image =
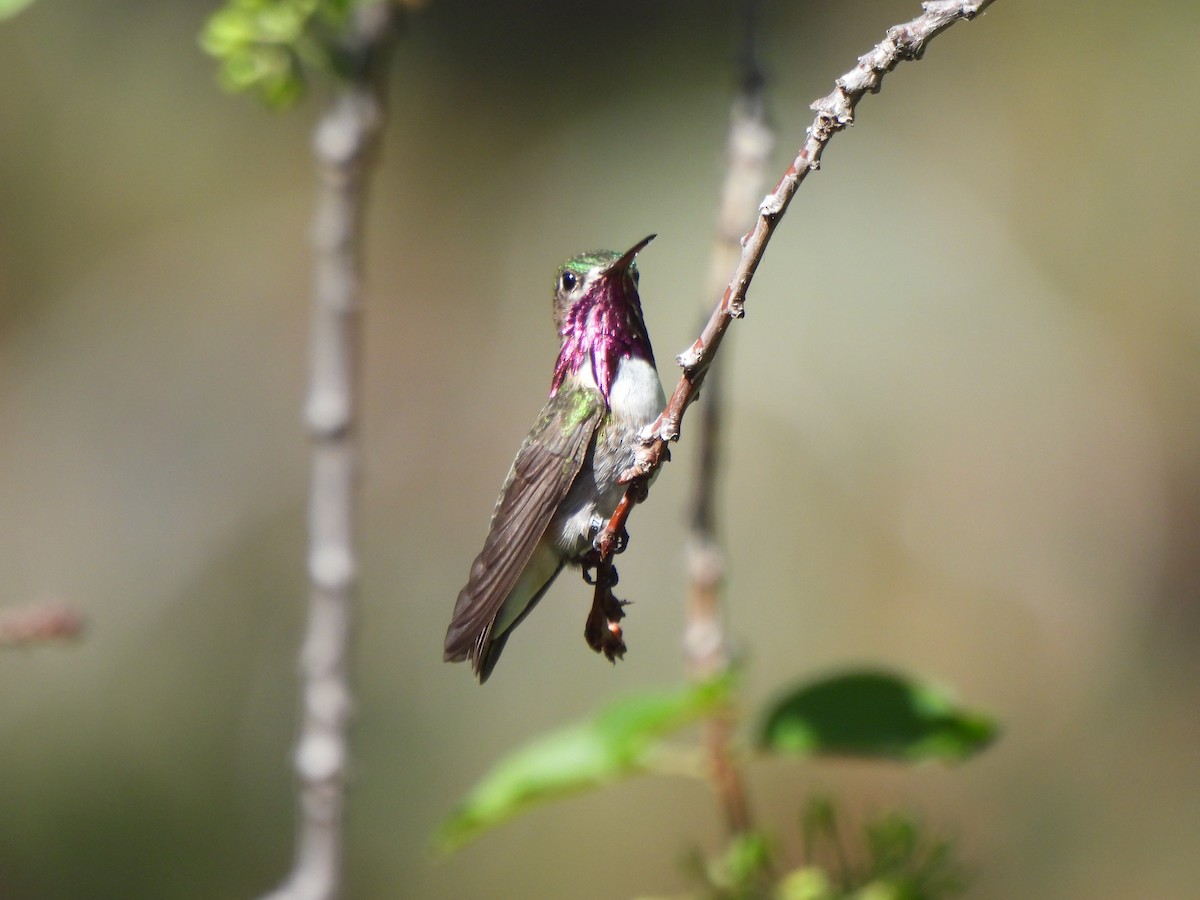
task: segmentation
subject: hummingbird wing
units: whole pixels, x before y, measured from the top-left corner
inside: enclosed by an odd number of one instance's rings
[[[512,465],[496,505],[485,545],[472,564],[468,584],[459,593],[445,640],[444,659],[449,662],[469,659],[481,682],[487,678],[512,628],[530,611],[564,563],[549,547],[541,548],[535,565],[531,563],[543,535],[582,467],[606,407],[603,397],[597,390],[582,388],[557,392],[545,406]],[[499,634],[492,635],[503,609],[505,621]]]

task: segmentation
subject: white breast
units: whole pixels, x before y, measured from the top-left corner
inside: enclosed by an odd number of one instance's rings
[[[654,420],[665,406],[665,396],[656,370],[649,362],[638,358],[624,358],[619,363],[609,396],[611,409],[615,417],[632,421],[636,428],[640,428]]]

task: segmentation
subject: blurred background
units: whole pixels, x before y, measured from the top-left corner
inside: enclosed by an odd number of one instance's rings
[[[1195,898],[1200,874],[1200,352],[1197,261],[1200,7],[1191,2],[1060,4],[1001,0],[980,20],[953,28],[860,105],[857,126],[836,139],[782,222],[721,357],[729,398],[722,497],[730,618],[756,704],[790,680],[864,662],[932,678],[1004,723],[1000,743],[960,768],[828,763],[768,764],[751,770],[752,800],[762,823],[791,836],[802,799],[816,789],[841,796],[852,819],[902,805],[960,841],[980,898]],[[294,801],[288,760],[296,722],[295,658],[306,606],[303,558],[307,449],[301,421],[309,298],[310,132],[323,95],[284,115],[220,92],[196,36],[216,2],[40,2],[0,27],[0,606],[60,599],[89,619],[80,641],[0,655],[0,898],[249,898],[275,885],[290,865]],[[661,235],[640,261],[646,317],[666,383],[714,298],[703,296],[733,78],[731,4],[434,3],[414,19],[395,57],[390,121],[370,202],[363,426],[362,578],[348,868],[350,897],[624,897],[681,890],[680,853],[719,845],[720,817],[703,784],[646,778],[535,811],[439,863],[426,850],[431,831],[492,762],[524,741],[623,694],[680,681],[685,509],[695,460],[687,433],[632,526],[621,568],[630,652],[615,669],[590,652],[580,637],[590,592],[565,577],[518,633],[487,686],[440,660],[444,630],[510,460],[545,396],[556,349],[548,304],[554,266],[576,251]],[[911,1],[767,3],[765,52],[780,174],[794,153],[817,98],[892,26],[919,11]]]

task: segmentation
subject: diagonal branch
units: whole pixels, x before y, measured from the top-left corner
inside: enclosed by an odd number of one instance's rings
[[[912,21],[890,28],[884,40],[860,59],[855,67],[837,80],[833,91],[810,106],[818,113],[806,132],[806,140],[774,190],[761,202],[754,227],[742,240],[742,253],[735,272],[697,341],[676,358],[683,374],[661,415],[643,431],[643,442],[634,465],[621,475],[630,486],[596,543],[603,559],[610,558],[638,495],[644,496],[650,475],[669,457],[668,444],[679,439],[682,418],[696,395],[732,320],[743,317],[745,299],[753,277],[773,233],[801,182],[820,165],[820,158],[832,137],[852,124],[856,106],[866,93],[878,93],[883,77],[903,61],[920,59],[929,40],[960,20],[971,20],[991,4],[992,0],[928,0],[922,4],[924,12]]]

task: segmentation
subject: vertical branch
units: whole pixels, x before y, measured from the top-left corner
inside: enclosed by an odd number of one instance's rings
[[[314,141],[318,184],[312,235],[314,258],[314,289],[310,341],[310,378],[304,416],[313,447],[308,522],[309,619],[299,662],[302,685],[301,723],[294,758],[299,804],[294,866],[286,883],[270,896],[275,900],[333,900],[341,894],[343,859],[343,815],[352,697],[346,669],[357,575],[355,537],[357,444],[356,419],[360,340],[362,222],[367,178],[384,116],[382,74],[397,17],[397,7],[389,0],[359,5],[352,14],[341,57],[347,77],[316,126]]]
[[[724,560],[716,535],[715,495],[719,458],[722,386],[718,371],[709,371],[698,430],[699,460],[693,497],[691,532],[687,556],[689,585],[684,646],[690,676],[696,680],[708,680],[730,670],[732,660],[720,606],[720,587],[724,574]],[[741,85],[732,107],[727,149],[727,165],[706,296],[719,294],[724,287],[727,272],[735,266],[741,252],[740,238],[753,225],[754,204],[762,189],[767,163],[774,137],[766,118],[763,91],[764,80],[755,47],[756,3],[752,0],[744,5],[746,31],[741,62]],[[711,778],[722,805],[728,831],[733,836],[750,830],[750,816],[743,781],[730,753],[731,713],[726,710],[710,718],[704,728]]]

